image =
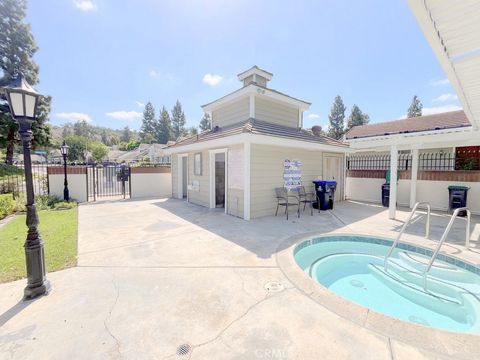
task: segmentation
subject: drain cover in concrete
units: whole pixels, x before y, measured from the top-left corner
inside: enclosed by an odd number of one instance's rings
[[[191,348],[190,344],[183,344],[179,346],[178,345],[177,351],[177,355],[181,356],[185,356],[189,354],[191,350]]]
[[[271,282],[266,283],[264,287],[265,289],[266,290],[271,293],[276,293],[281,291],[285,288],[284,287],[281,283],[275,281],[271,281]]]

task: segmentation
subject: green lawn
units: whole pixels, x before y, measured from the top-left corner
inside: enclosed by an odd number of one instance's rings
[[[39,212],[40,226],[40,233],[44,242],[46,267],[48,272],[59,270],[76,265],[77,247],[77,231],[78,223],[77,208],[58,211],[47,210]],[[4,226],[0,228],[0,282],[7,282],[26,277],[24,243],[26,236],[27,229],[25,223],[25,215],[20,215]]]

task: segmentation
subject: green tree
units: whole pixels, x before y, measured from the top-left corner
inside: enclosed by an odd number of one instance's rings
[[[173,140],[177,139],[185,134],[185,128],[186,120],[185,115],[182,108],[181,104],[178,99],[172,110],[171,123],[172,121],[172,132]]]
[[[93,134],[92,128],[91,127],[86,120],[79,120],[81,121],[76,121],[73,126],[73,135],[78,136],[80,136],[88,138],[92,138]]]
[[[101,139],[102,143],[108,146],[110,146],[111,145],[110,140],[110,138],[107,133],[106,129],[103,129],[101,133]]]
[[[38,67],[32,58],[38,49],[31,31],[30,25],[24,22],[26,14],[26,0],[0,0],[0,87],[7,85],[19,74],[23,74],[26,80],[32,85],[38,84]],[[15,145],[18,141],[17,134],[17,130],[18,126],[11,116],[8,106],[5,106],[5,98],[2,97],[2,106],[0,106],[0,147],[6,147],[6,157],[5,162],[11,164],[13,161],[13,156]],[[38,111],[38,122],[32,128],[34,139],[33,146],[48,146],[50,142],[50,134],[47,122],[48,120],[50,105],[50,97],[45,97],[41,101]]]
[[[409,118],[417,117],[422,116],[422,113],[423,105],[419,98],[415,95],[412,100],[411,104],[408,109],[407,116]]]
[[[137,149],[139,147],[140,143],[138,140],[132,139],[126,145],[126,149],[127,151],[131,151]]]
[[[86,161],[85,154],[86,156],[87,145],[89,140],[86,138],[81,136],[72,135],[64,139],[69,147],[69,153],[68,157],[70,161]]]
[[[209,114],[208,113],[204,113],[204,115],[201,120],[199,126],[200,130],[203,131],[209,130],[211,127],[211,119]]]
[[[141,141],[145,143],[151,143],[155,139],[155,135],[157,127],[157,122],[155,118],[155,110],[150,101],[145,106],[143,114],[142,125],[141,124],[140,135]]]
[[[64,139],[69,136],[72,136],[73,134],[72,127],[68,124],[67,124],[63,126],[62,133],[62,138]]]
[[[88,148],[90,152],[92,157],[96,162],[100,162],[105,159],[108,154],[108,148],[102,142],[98,141],[94,141],[89,144]]]
[[[118,145],[120,143],[120,139],[118,135],[116,134],[112,134],[109,139],[110,146],[111,145]]]
[[[141,139],[143,143],[150,144],[154,142],[155,142],[155,135],[151,133],[143,133]]]
[[[122,134],[120,138],[121,142],[125,142],[128,143],[132,138],[132,133],[128,126],[125,126],[125,127],[122,132]]]
[[[363,113],[359,107],[355,104],[354,104],[351,110],[347,123],[346,131],[347,131],[352,128],[352,127],[357,126],[368,124],[369,120],[370,119],[368,114],[367,113]]]
[[[187,134],[190,135],[196,135],[198,134],[198,130],[197,127],[191,126],[193,127],[188,128],[187,130]]]
[[[340,139],[344,132],[344,124],[345,114],[346,108],[341,97],[338,94],[334,99],[329,116],[329,123],[330,121],[328,132],[328,136],[336,139]]]
[[[168,112],[164,106],[163,106],[161,111],[160,114],[160,118],[158,123],[157,136],[156,141],[161,144],[166,144],[171,138],[172,128],[170,116]]]

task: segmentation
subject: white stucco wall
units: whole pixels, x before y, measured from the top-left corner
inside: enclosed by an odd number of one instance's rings
[[[172,180],[171,173],[131,173],[131,198],[136,198],[151,197],[162,198],[171,197],[172,193]]]
[[[68,174],[67,178],[68,182],[68,186],[70,198],[77,200],[79,202],[87,202],[87,181],[86,174]],[[50,195],[58,196],[59,198],[63,198],[64,182],[64,174],[49,174],[49,189]]]
[[[458,185],[470,187],[467,197],[467,205],[473,213],[480,214],[480,182],[438,181],[417,180],[417,192],[416,201],[428,201],[431,205],[432,209],[444,211],[448,211],[448,186],[453,185]],[[381,203],[381,185],[385,183],[385,179],[348,177],[346,183],[346,196],[348,200],[352,200],[376,203]],[[398,187],[397,202],[399,206],[409,206],[410,198],[410,180],[399,180]]]

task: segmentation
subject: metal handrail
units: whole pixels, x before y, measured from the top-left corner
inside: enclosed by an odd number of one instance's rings
[[[465,245],[468,249],[470,237],[470,230],[471,214],[470,210],[466,207],[456,208],[438,244],[427,266],[423,272],[423,286],[426,292],[426,284],[427,274],[430,270],[439,252],[441,247],[446,239],[453,225],[454,221],[457,217],[460,211],[466,211],[467,215],[466,234],[466,240]]]
[[[417,209],[420,205],[426,205],[427,209],[427,214],[426,231],[425,238],[429,239],[430,223],[430,219],[431,207],[429,202],[417,202],[412,209],[412,210],[409,216],[403,226],[400,232],[390,248],[384,259],[384,270],[387,271],[387,265],[389,256],[390,257],[398,243],[401,237],[412,219],[414,214],[416,213]]]

